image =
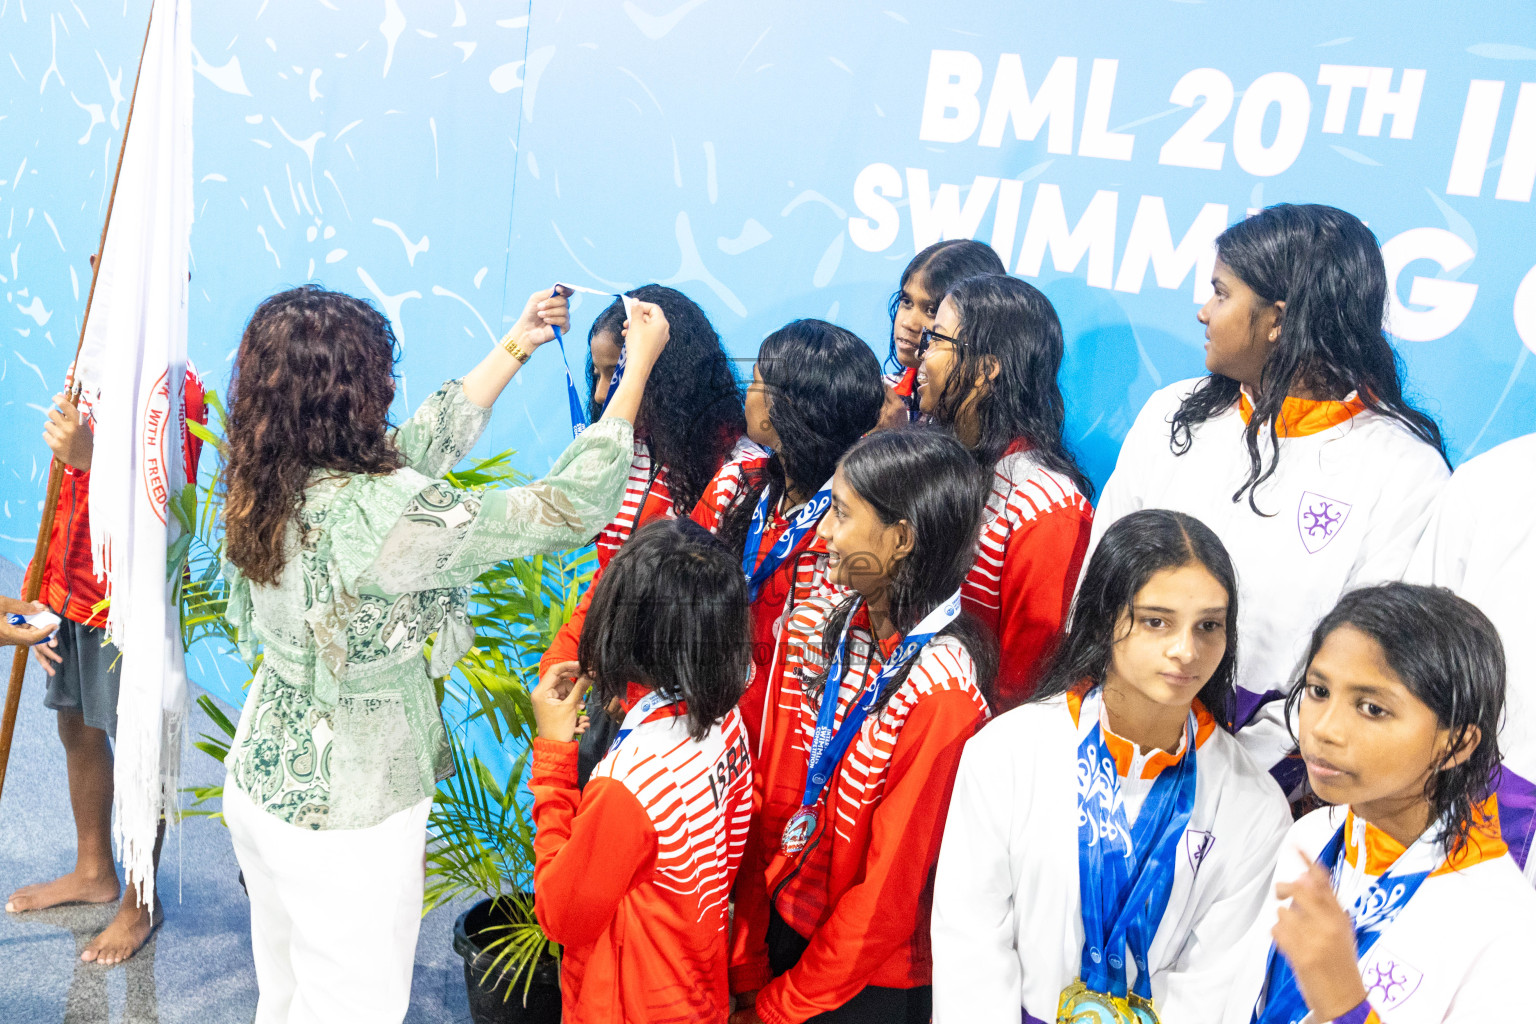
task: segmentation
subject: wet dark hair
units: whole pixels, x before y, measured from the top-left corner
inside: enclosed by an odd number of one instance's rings
[[[595,701],[589,698],[589,706],[602,706],[625,695],[628,683],[642,684],[662,696],[686,700],[689,735],[698,741],[741,700],[751,666],[746,585],[738,564],[713,535],[687,517],[657,520],[637,530],[613,557],[596,583],[578,655],[582,671],[592,677]]]
[[[1236,661],[1238,645],[1238,593],[1236,575],[1228,553],[1217,535],[1201,521],[1184,513],[1162,509],[1142,509],[1119,519],[1106,531],[1089,562],[1076,595],[1069,632],[1063,638],[1031,700],[1036,703],[1066,692],[1085,678],[1101,685],[1112,662],[1114,645],[1125,637],[1119,633],[1121,617],[1131,611],[1137,594],[1159,572],[1196,564],[1207,570],[1227,592],[1226,653],[1196,698],[1227,731],[1234,730]]]
[[[670,327],[670,337],[647,382],[635,423],[635,433],[649,445],[654,468],[666,466],[672,499],[679,514],[688,514],[745,430],[743,390],[719,336],[701,308],[681,291],[652,283],[627,292],[627,296],[661,306]],[[589,415],[595,421],[602,414],[595,401],[597,378],[590,354],[590,341],[601,333],[610,334],[618,346],[623,344],[622,329],[625,318],[623,303],[616,298],[595,320],[589,333],[587,368]]]
[[[1069,478],[1084,497],[1091,498],[1095,490],[1064,439],[1065,407],[1057,379],[1065,347],[1059,318],[1050,301],[1034,286],[1005,274],[966,278],[947,292],[960,318],[958,354],[931,416],[936,423],[952,425],[972,388],[972,382],[986,371],[986,361],[996,359],[1000,372],[974,404],[980,436],[973,452],[979,463],[990,470],[1014,442],[1023,439],[1044,467]]]
[[[752,474],[721,518],[718,534],[734,551],[741,552],[755,506],[766,487],[772,503],[778,501],[790,479],[809,494],[828,480],[848,447],[876,426],[885,395],[878,360],[866,344],[852,332],[821,320],[803,319],[789,323],[762,341],[756,366],[770,397],[768,417],[781,443],[761,472]]]
[[[318,468],[342,474],[386,474],[405,464],[389,433],[388,412],[395,394],[394,369],[399,350],[389,321],[368,302],[310,284],[272,295],[260,303],[247,325],[238,348],[230,388],[230,407],[223,472],[226,557],[253,583],[275,585],[286,562],[286,525],[298,512],[312,472]]]
[[[949,431],[927,425],[874,432],[853,445],[839,463],[844,483],[873,507],[883,524],[909,523],[915,537],[912,552],[897,564],[889,580],[889,613],[896,629],[903,635],[958,590],[973,565],[990,479]],[[939,634],[955,636],[967,649],[976,667],[978,687],[989,700],[1000,660],[997,639],[968,613],[964,612]],[[858,598],[850,597],[834,608],[823,631],[822,652],[829,661]],[[892,679],[875,706],[882,709],[910,672],[911,662]],[[826,669],[809,687],[817,693],[826,681]],[[860,560],[855,552],[843,557]]]
[[[1505,705],[1506,671],[1504,650],[1496,628],[1480,609],[1444,588],[1394,582],[1347,592],[1314,629],[1306,656],[1285,702],[1287,723],[1295,722],[1311,663],[1328,637],[1340,627],[1351,626],[1376,642],[1392,672],[1416,699],[1427,705],[1450,735],[1450,751],[1457,751],[1474,725],[1481,731],[1478,745],[1466,760],[1454,767],[1436,769],[1427,781],[1424,796],[1431,809],[1431,827],[1439,826],[1435,838],[1455,850],[1483,820],[1482,806],[1496,788],[1502,759],[1496,740]]]
[[[1376,236],[1356,216],[1330,206],[1279,204],[1230,226],[1217,239],[1217,258],[1266,303],[1285,302],[1280,338],[1263,367],[1258,399],[1244,433],[1251,466],[1247,481],[1232,496],[1235,503],[1247,492],[1250,509],[1263,515],[1256,503],[1256,489],[1276,471],[1279,454],[1277,429],[1285,398],[1299,385],[1336,399],[1354,391],[1366,407],[1403,425],[1408,431],[1446,457],[1444,439],[1434,420],[1410,404],[1403,391],[1402,370],[1396,353],[1383,333],[1388,283]],[[1171,419],[1170,445],[1176,454],[1185,454],[1193,444],[1192,429],[1238,402],[1240,382],[1212,373],[1199,383]],[[1268,464],[1259,449],[1259,429],[1268,429]]]
[[[892,321],[888,352],[885,362],[887,368],[893,371],[903,369],[897,360],[894,333],[896,315],[900,308],[903,293],[914,277],[933,300],[935,309],[946,293],[962,279],[980,275],[1002,275],[1007,273],[1005,265],[991,246],[971,239],[952,239],[931,244],[916,254],[903,270],[898,289],[889,299],[889,315]]]

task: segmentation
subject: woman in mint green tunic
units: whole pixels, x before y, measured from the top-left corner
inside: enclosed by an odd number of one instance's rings
[[[626,371],[601,420],[584,430],[538,484],[497,490],[463,489],[441,479],[475,444],[490,418],[490,406],[527,359],[569,321],[565,295],[535,294],[503,342],[461,380],[446,382],[402,427],[388,431],[396,344],[389,323],[369,303],[307,285],[264,300],[247,326],[237,356],[227,443],[225,520],[230,619],[238,626],[242,655],[258,666],[228,759],[224,812],[251,898],[253,948],[260,992],[256,1023],[399,1022],[407,1009],[422,896],[425,823],[435,785],[453,771],[431,677],[444,675],[474,641],[465,608],[470,582],[498,561],[581,546],[611,520],[619,507],[632,453],[632,423],[650,370],[668,338],[668,325],[658,306],[637,303],[627,332]],[[435,633],[430,665],[422,648]]]

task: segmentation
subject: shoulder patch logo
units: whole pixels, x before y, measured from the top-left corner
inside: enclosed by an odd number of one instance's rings
[[[1342,528],[1352,508],[1351,504],[1326,497],[1311,491],[1303,491],[1298,505],[1297,526],[1302,542],[1308,553],[1315,554],[1325,547]]]
[[[1203,861],[1213,847],[1215,838],[1211,832],[1188,830],[1185,835],[1185,846],[1192,872],[1197,873]]]

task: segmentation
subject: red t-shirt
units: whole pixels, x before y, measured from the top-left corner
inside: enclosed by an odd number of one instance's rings
[[[95,576],[91,551],[88,500],[90,473],[64,466],[63,482],[55,512],[39,598],[50,608],[68,620],[94,627],[106,625],[105,582]],[[185,387],[186,420],[206,423],[207,416],[201,379],[189,363]],[[202,442],[183,425],[182,447],[187,479],[195,480]]]

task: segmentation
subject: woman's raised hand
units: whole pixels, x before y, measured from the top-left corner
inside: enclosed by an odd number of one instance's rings
[[[625,322],[624,329],[626,356],[626,369],[634,366],[637,361],[643,361],[647,367],[652,366],[660,355],[670,337],[670,326],[660,306],[650,302],[636,301],[632,304],[629,318]]]
[[[556,285],[557,294],[552,295],[550,290],[542,290],[530,296],[521,315],[510,332],[518,345],[529,353],[539,346],[554,339],[554,326],[566,331],[569,327],[568,291]]]

